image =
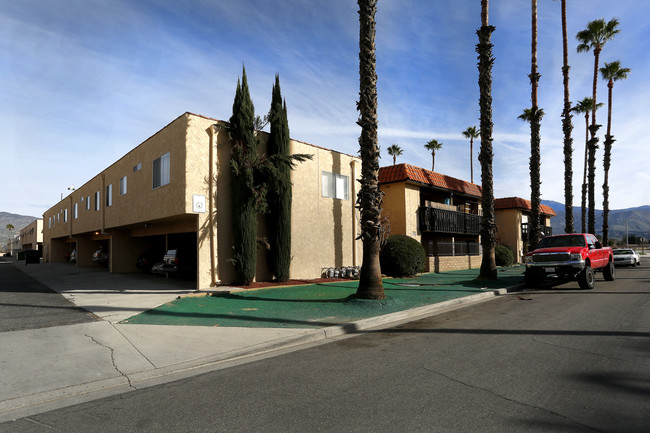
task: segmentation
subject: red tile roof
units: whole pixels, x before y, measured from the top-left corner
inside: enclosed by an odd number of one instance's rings
[[[389,166],[379,168],[379,183],[383,184],[406,181],[414,182],[426,185],[461,193],[480,198],[481,196],[481,187],[478,185],[418,167],[407,164],[401,164]]]
[[[495,209],[520,209],[529,211],[532,210],[531,201],[518,197],[508,197],[506,198],[501,198],[495,199]],[[540,204],[540,209],[539,209],[541,213],[550,216],[556,216],[556,212],[550,207],[546,205]]]

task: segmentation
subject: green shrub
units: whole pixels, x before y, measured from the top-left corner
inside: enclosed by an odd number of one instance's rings
[[[423,246],[416,240],[405,235],[390,235],[380,254],[380,265],[383,274],[394,277],[402,277],[415,275],[423,270],[426,258]]]
[[[496,245],[495,250],[495,258],[497,266],[511,266],[514,262],[514,255],[510,248],[504,245]]]

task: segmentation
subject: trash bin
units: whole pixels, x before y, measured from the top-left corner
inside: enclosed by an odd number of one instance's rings
[[[27,250],[23,251],[25,258],[25,264],[39,264],[40,262],[40,255],[38,250]]]

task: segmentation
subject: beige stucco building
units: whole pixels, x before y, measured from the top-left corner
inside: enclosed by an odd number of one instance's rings
[[[481,267],[480,236],[481,208],[481,189],[478,185],[408,164],[399,164],[380,168],[379,175],[380,189],[384,192],[383,213],[390,221],[391,233],[407,235],[421,242],[428,257],[424,271],[437,272]]]
[[[76,249],[77,266],[97,266],[92,263],[92,253],[100,246],[109,251],[108,272],[137,272],[136,263],[141,254],[154,250],[161,254],[168,249],[176,248],[195,258],[197,288],[206,289],[217,283],[226,284],[233,281],[230,187],[230,143],[222,121],[189,113],[184,113],[44,213],[43,220],[44,261],[63,262]],[[354,204],[356,180],[360,175],[360,158],[294,140],[290,141],[290,153],[312,154],[312,159],[298,164],[292,173],[292,261],[290,271],[292,279],[319,278],[323,267],[361,265],[361,242],[357,241],[358,217]],[[273,279],[266,266],[266,249],[259,247],[256,280],[260,281]],[[265,216],[259,215],[258,238],[265,237]],[[259,132],[261,143],[259,152],[264,153],[268,133]]]
[[[43,219],[36,219],[31,223],[20,230],[20,240],[22,245],[22,249],[27,250],[35,250],[42,251],[43,241]]]
[[[526,251],[526,244],[528,241],[528,226],[530,215],[532,208],[530,201],[519,197],[495,198],[495,220],[497,227],[497,242],[510,247],[514,254],[516,262],[523,263],[523,257]],[[551,218],[557,214],[548,206],[540,204],[540,227],[544,236],[552,235],[551,222]]]

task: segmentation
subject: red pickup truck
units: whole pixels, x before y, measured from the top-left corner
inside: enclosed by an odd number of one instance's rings
[[[541,240],[535,250],[526,254],[525,259],[526,270],[525,275],[526,285],[536,287],[547,277],[554,276],[563,280],[577,280],[582,289],[593,289],[595,284],[594,271],[602,271],[605,279],[612,282],[615,278],[615,272],[612,249],[608,247],[603,247],[593,234],[566,234],[545,237]]]

